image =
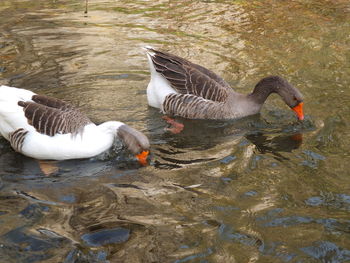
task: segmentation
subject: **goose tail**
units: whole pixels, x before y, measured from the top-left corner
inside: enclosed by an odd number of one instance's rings
[[[142,49],[146,51],[147,55],[154,56],[155,54],[155,50],[152,46],[146,45],[147,46],[143,46]]]

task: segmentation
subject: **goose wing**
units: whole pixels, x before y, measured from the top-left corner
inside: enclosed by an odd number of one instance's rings
[[[222,102],[226,100],[231,89],[228,83],[226,82],[220,77],[213,72],[199,65],[195,64],[177,56],[164,52],[158,51],[152,48],[146,48],[156,70],[159,73],[170,82],[171,86],[178,92],[182,94],[192,94],[208,100]]]
[[[184,118],[195,119],[225,119],[225,111],[224,102],[219,102],[206,99],[195,95],[189,94],[177,94],[173,93],[166,96],[163,105],[163,110],[167,115],[174,116],[179,116]]]
[[[58,133],[63,134],[71,133],[73,134],[77,134],[83,131],[83,129],[87,124],[92,123],[87,116],[76,109],[70,104],[58,99],[52,98],[47,96],[39,95],[35,95],[31,98],[33,102],[27,101],[19,101],[18,105],[22,107],[26,118],[29,124],[33,126],[39,133],[48,135],[53,136]]]

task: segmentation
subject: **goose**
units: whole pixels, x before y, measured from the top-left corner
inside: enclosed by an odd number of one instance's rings
[[[0,88],[0,134],[8,141],[14,150],[26,156],[41,160],[61,160],[87,158],[95,156],[109,149],[113,144],[115,139],[118,138],[123,142],[131,153],[135,154],[141,164],[146,165],[150,146],[149,141],[145,135],[122,122],[114,121],[105,122],[99,125],[92,123],[88,117],[70,104],[58,99],[43,95],[38,95],[29,90],[1,85]]]
[[[146,52],[150,68],[151,76],[150,81],[147,87],[147,95],[148,103],[151,107],[158,108],[166,115],[164,118],[167,122],[174,126],[171,131],[176,133],[183,129],[183,125],[175,122],[171,117],[181,117],[189,119],[210,119],[215,120],[236,119],[259,113],[268,96],[272,93],[276,93],[281,96],[284,101],[296,114],[299,120],[304,120],[303,107],[303,98],[301,92],[286,80],[279,76],[269,76],[262,79],[257,83],[252,93],[246,95],[234,91],[227,82],[213,72],[199,65],[193,63],[185,59],[169,53],[157,50],[149,46],[144,47]]]

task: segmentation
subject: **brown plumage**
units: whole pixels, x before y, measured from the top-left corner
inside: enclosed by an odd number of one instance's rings
[[[29,132],[22,128],[21,128],[19,129],[18,129],[13,132],[9,133],[9,141],[11,145],[11,146],[15,151],[20,152],[21,152],[24,140],[26,135]]]
[[[180,116],[184,118],[193,118],[194,114],[196,119],[208,119],[212,118],[219,119],[224,119],[225,112],[224,109],[224,102],[218,102],[209,100],[190,94],[179,94],[173,93],[166,96],[163,105],[163,109],[168,115],[173,116]]]
[[[176,91],[182,94],[192,94],[209,100],[222,102],[226,100],[228,96],[228,91],[230,90],[230,86],[220,77],[211,71],[199,65],[195,64],[177,56],[164,52],[159,51],[152,49],[155,55],[151,57],[153,63],[157,72],[161,73],[170,83],[172,87],[176,89]]]
[[[87,116],[76,109],[71,105],[61,100],[41,95],[34,95],[31,99],[35,102],[29,102],[19,101],[18,105],[22,107],[29,124],[31,125],[39,132],[46,135],[53,136],[58,133],[62,134],[71,133],[75,135],[82,132],[85,125],[92,123]]]
[[[127,125],[124,125],[120,126],[117,132],[117,136],[127,145],[129,149],[132,153],[136,154],[140,153],[140,149],[149,149],[150,145],[148,140],[146,136],[142,133]]]
[[[148,101],[150,106],[159,108],[166,114],[172,116],[178,116],[193,119],[233,119],[255,114],[259,113],[264,102],[271,93],[276,93],[280,95],[287,105],[293,109],[298,115],[298,119],[303,119],[302,106],[303,99],[301,93],[287,81],[278,76],[271,76],[264,78],[257,83],[252,93],[246,95],[235,92],[224,80],[213,72],[201,66],[169,53],[156,50],[150,47],[146,47],[152,75],[147,90]],[[299,105],[298,109],[295,108]]]

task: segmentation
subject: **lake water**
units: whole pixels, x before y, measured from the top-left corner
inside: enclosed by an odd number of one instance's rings
[[[94,121],[120,120],[144,132],[152,142],[150,166],[140,167],[131,156],[117,145],[112,151],[92,159],[67,161],[47,164],[53,170],[49,176],[44,174],[37,161],[14,152],[4,139],[0,138],[0,262],[231,262],[350,262],[350,170],[349,166],[350,140],[350,4],[348,0],[236,1],[215,0],[199,1],[134,1],[90,0],[85,14],[85,1],[51,0],[0,0],[0,83],[23,88],[62,99],[77,105]],[[183,120],[186,130],[176,135],[168,133],[160,111],[147,107],[146,88],[150,77],[145,53],[141,48],[146,44],[179,55],[208,68],[220,75],[239,92],[248,93],[261,78],[271,74],[283,76],[304,93],[306,119],[300,123],[278,96],[270,96],[260,115],[229,122]]]

